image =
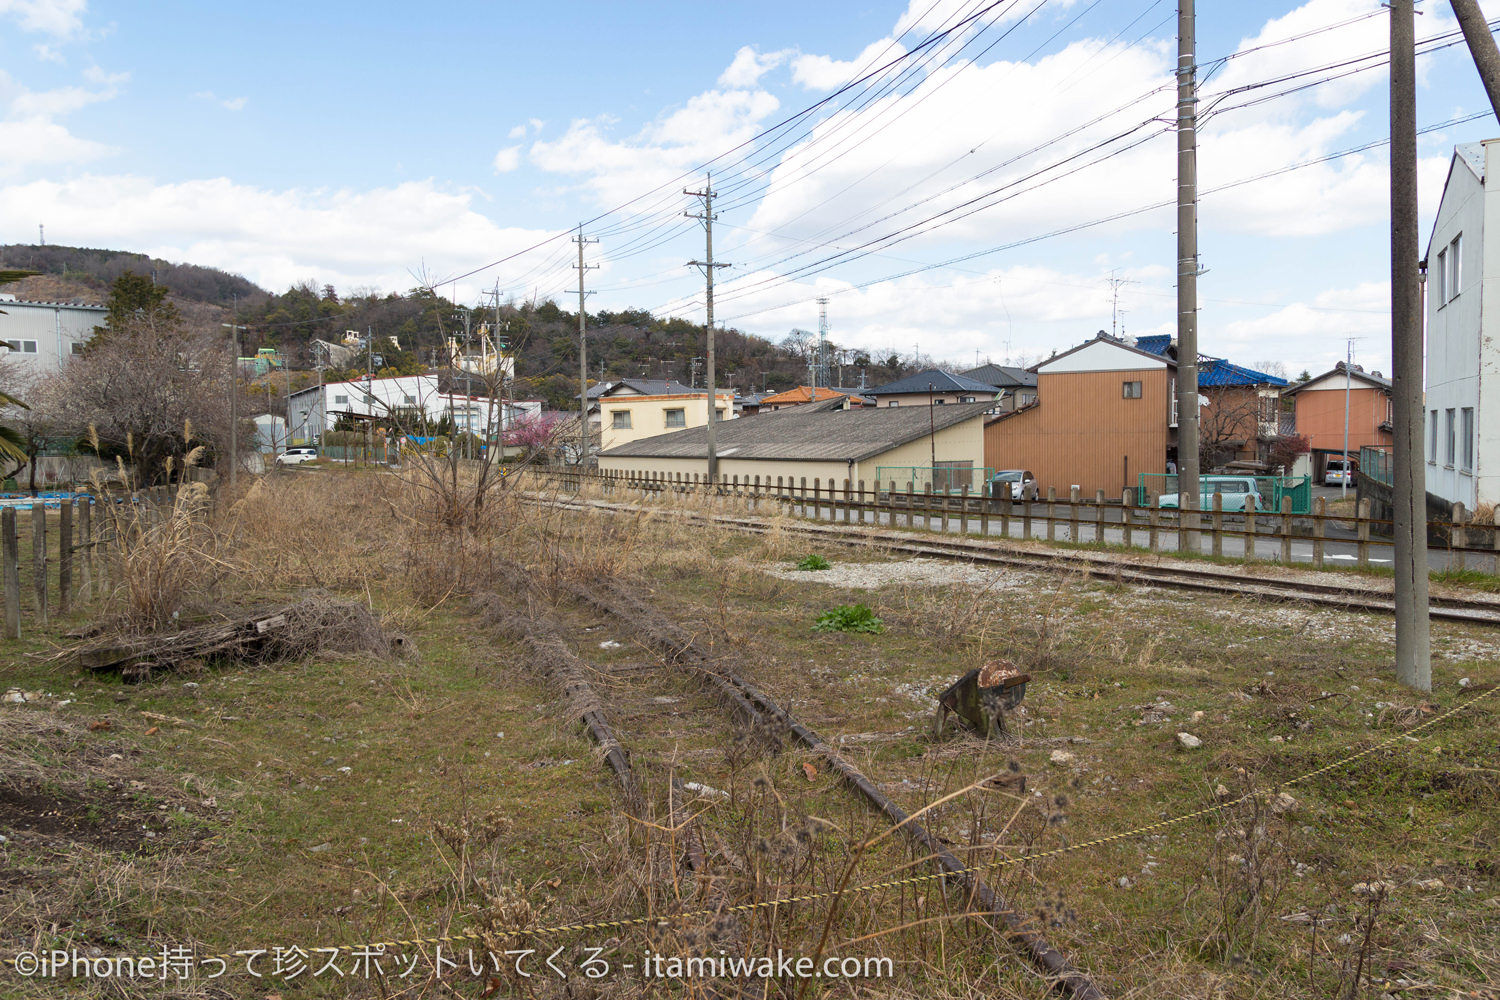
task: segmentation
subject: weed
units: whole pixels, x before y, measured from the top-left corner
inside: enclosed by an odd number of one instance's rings
[[[883,621],[865,604],[838,606],[818,616],[813,626],[814,631],[825,632],[850,632],[879,634],[885,631]]]
[[[798,561],[795,568],[801,571],[820,571],[829,569],[831,565],[829,561],[821,555],[813,554],[809,554]]]

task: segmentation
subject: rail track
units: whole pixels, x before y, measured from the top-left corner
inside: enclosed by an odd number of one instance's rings
[[[818,735],[763,692],[700,646],[695,637],[638,597],[612,585],[568,587],[568,596],[579,604],[627,623],[664,662],[685,672],[717,693],[739,721],[764,733],[788,733],[803,746],[817,754],[848,788],[885,816],[948,876],[942,880],[962,891],[965,909],[977,916],[995,916],[1003,922],[1005,939],[1056,987],[1078,1000],[1105,1000],[1105,993],[1068,958],[1045,940],[1028,916],[1015,910],[931,832],[876,787],[874,783]],[[585,724],[620,786],[628,814],[641,815],[644,811],[641,786],[631,767],[630,756],[609,724],[600,700],[587,679],[590,666],[569,649],[552,619],[506,611],[498,598],[488,598],[485,610],[503,632],[526,642],[536,662],[567,698],[570,712]],[[674,782],[668,791],[669,819],[681,838],[684,865],[690,874],[700,880],[710,908],[732,922],[732,936],[739,937],[738,912],[749,907],[731,905],[713,879],[708,876],[705,837],[681,806],[682,786]]]
[[[878,546],[885,551],[1040,572],[1063,572],[1106,581],[1283,602],[1299,603],[1378,614],[1395,614],[1393,595],[1370,587],[1308,581],[1305,573],[1295,579],[1257,574],[1247,566],[1233,569],[1152,564],[1095,553],[1026,549],[1000,543],[963,539],[926,538],[869,526],[839,526],[782,521],[776,529],[784,533],[836,544]],[[1500,628],[1500,600],[1433,595],[1430,599],[1430,619]],[[679,518],[750,534],[764,534],[772,527],[762,518],[680,512]],[[564,508],[634,514],[657,509],[636,504],[570,499],[545,501]]]

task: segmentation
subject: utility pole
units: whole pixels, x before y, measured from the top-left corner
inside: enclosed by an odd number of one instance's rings
[[[239,333],[247,327],[231,323],[224,323],[220,325],[231,330],[232,352],[229,381],[230,411],[230,487],[232,493],[237,485],[238,451],[237,447],[238,427],[238,359],[240,352]],[[235,302],[235,317],[237,320],[237,296]]]
[[[711,175],[707,175],[704,189],[700,191],[684,190],[684,194],[703,199],[703,214],[684,212],[685,217],[700,219],[704,224],[706,236],[706,255],[704,261],[690,261],[688,265],[702,268],[706,278],[706,373],[707,407],[707,473],[710,484],[717,481],[716,425],[715,347],[713,323],[713,290],[715,268],[731,266],[726,263],[716,263],[713,258],[712,235],[712,222],[716,217],[712,210],[712,201],[715,195],[711,186]]]
[[[1488,95],[1494,113],[1500,120],[1500,52],[1477,0],[1449,0],[1463,32],[1472,57]]]
[[[587,292],[584,287],[586,272],[599,266],[584,264],[584,250],[586,245],[597,243],[597,239],[583,237],[583,224],[578,225],[578,235],[573,241],[578,244],[578,262],[575,266],[578,271],[578,281],[579,309],[578,313],[580,352],[580,444],[578,465],[581,470],[586,464],[589,442],[589,427],[587,395],[586,314],[585,305]]]
[[[1422,324],[1418,264],[1418,219],[1414,16],[1413,0],[1390,0],[1390,168],[1391,232],[1393,459],[1393,509],[1397,681],[1422,691],[1431,691],[1425,484],[1422,439]]]
[[[1351,471],[1349,461],[1349,435],[1350,407],[1352,388],[1352,350],[1353,338],[1347,338],[1347,343],[1345,368],[1346,378],[1346,387],[1344,417],[1343,454],[1343,474],[1341,482],[1341,500],[1347,499],[1348,483]]]
[[[1178,149],[1177,247],[1178,351],[1177,363],[1179,493],[1192,538],[1196,539],[1197,513],[1200,502],[1197,311],[1197,277],[1199,272],[1196,211],[1197,191],[1196,166],[1196,73],[1194,0],[1179,0],[1178,106],[1177,127]]]

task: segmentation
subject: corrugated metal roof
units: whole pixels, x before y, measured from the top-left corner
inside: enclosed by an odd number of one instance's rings
[[[927,435],[931,430],[941,430],[982,416],[994,404],[990,401],[934,407],[918,406],[854,410],[826,409],[837,402],[801,406],[718,423],[716,437],[718,458],[802,461],[861,461]],[[694,427],[622,444],[601,453],[601,457],[706,458],[706,427]]]
[[[1037,386],[1037,377],[1035,373],[1019,367],[988,364],[962,372],[964,376],[998,388],[1033,387]]]
[[[936,369],[931,369],[864,391],[864,395],[873,396],[927,392],[930,386],[934,392],[984,392],[992,397],[1000,390],[996,386],[960,375],[955,375]]]

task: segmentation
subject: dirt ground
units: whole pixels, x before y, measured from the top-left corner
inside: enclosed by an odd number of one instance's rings
[[[188,943],[210,956],[246,949],[305,949],[427,938],[409,974],[353,975],[353,951],[338,953],[345,974],[254,977],[239,963],[220,978],[162,982],[25,977],[0,969],[0,994],[22,996],[463,996],[852,995],[878,997],[1046,996],[1049,985],[994,926],[929,877],[933,864],[775,727],[741,723],[732,704],[623,619],[576,600],[572,587],[612,581],[809,725],[965,859],[1111,997],[1500,996],[1500,704],[1484,702],[1425,729],[1415,729],[1500,681],[1500,633],[1435,623],[1432,695],[1404,691],[1391,679],[1391,623],[1379,617],[979,567],[687,527],[669,512],[633,517],[497,506],[494,532],[447,533],[403,520],[399,483],[273,476],[202,528],[233,540],[244,565],[182,606],[229,608],[320,590],[363,601],[420,656],[327,653],[272,665],[216,662],[134,683],[48,659],[98,606],[1,650],[4,680],[26,700],[0,702],[0,950],[6,957],[65,948],[102,958]],[[649,948],[662,955],[786,953],[890,959],[891,974],[850,980],[662,981],[621,970]],[[548,622],[577,658],[642,787],[643,807],[628,815],[620,787],[580,723],[578,695],[559,689],[525,642],[503,632],[485,607]],[[1005,740],[930,731],[935,695],[968,669],[1002,656],[1033,675]],[[581,963],[593,947],[613,965],[608,976],[438,975],[437,938],[457,949],[565,948],[558,961]],[[883,632],[816,632],[820,613],[865,603]],[[311,515],[353,526],[328,558],[309,559]],[[655,923],[718,898],[749,909]],[[792,569],[810,553],[833,564],[819,573]]]

